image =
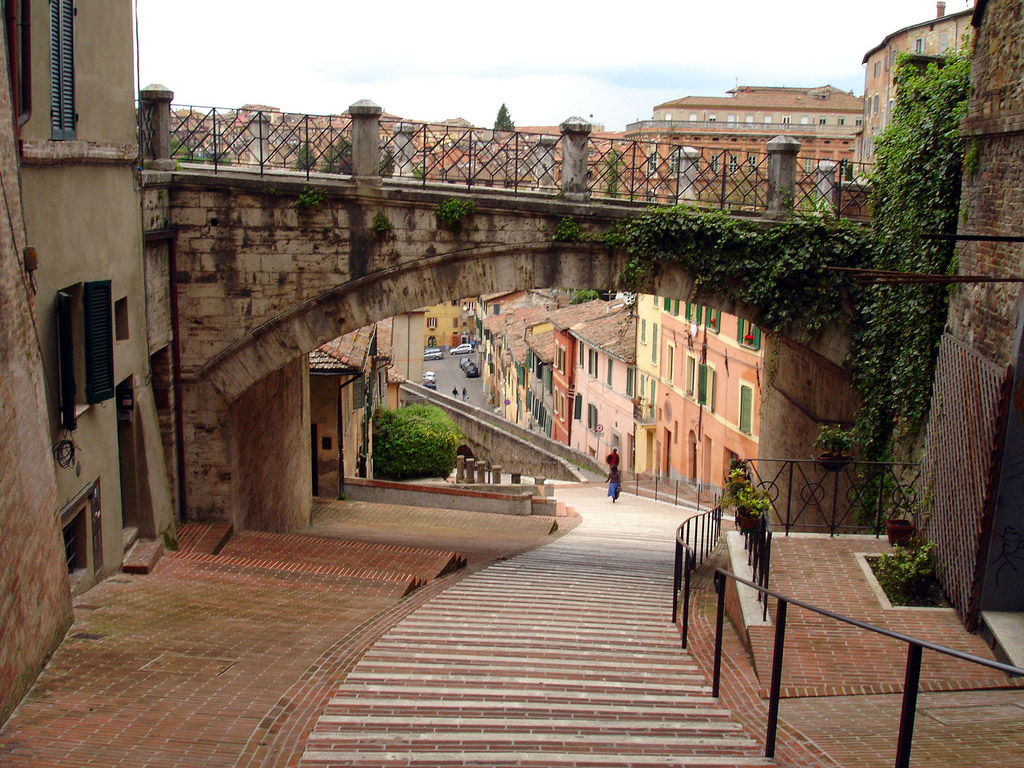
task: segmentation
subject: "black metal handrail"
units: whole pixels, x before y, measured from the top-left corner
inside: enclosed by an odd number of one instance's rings
[[[766,604],[769,597],[776,599],[775,630],[766,737],[765,757],[774,758],[776,742],[787,610],[790,604],[843,623],[903,642],[908,645],[907,663],[895,764],[896,768],[908,768],[909,764],[923,651],[928,650],[1015,676],[1024,676],[1024,668],[997,662],[848,617],[774,591],[722,569],[715,571],[715,587],[717,594],[716,634],[712,694],[715,699],[719,697],[721,672],[726,578],[759,591]]]
[[[683,588],[682,648],[687,648],[689,613],[690,578],[692,571],[702,563],[714,548],[719,540],[721,532],[722,508],[716,504],[712,509],[687,519],[676,530],[673,582],[672,622],[677,621],[680,589]]]
[[[676,506],[683,505],[694,505],[698,508],[715,506],[723,491],[713,484],[689,480],[675,479],[661,476],[657,473],[634,473],[630,475],[623,473],[621,487],[624,492],[629,491],[638,496],[671,503]]]

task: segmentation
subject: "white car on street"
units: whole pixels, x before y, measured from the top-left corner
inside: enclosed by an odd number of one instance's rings
[[[454,347],[450,350],[449,354],[453,355],[470,354],[473,350],[473,346],[468,343],[464,343]]]

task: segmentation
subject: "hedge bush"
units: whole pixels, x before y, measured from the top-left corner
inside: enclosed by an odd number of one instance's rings
[[[379,410],[374,421],[374,474],[400,479],[411,477],[447,477],[456,466],[456,450],[463,440],[463,435],[447,414],[439,407],[427,405],[409,405],[396,410]]]

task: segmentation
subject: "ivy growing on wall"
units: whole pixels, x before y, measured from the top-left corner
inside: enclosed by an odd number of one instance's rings
[[[910,55],[899,58],[896,71],[897,99],[889,126],[877,144],[872,199],[875,268],[911,272],[956,274],[954,242],[923,239],[923,233],[956,233],[965,145],[957,129],[966,112],[969,93],[969,58],[961,52],[941,62],[931,60],[925,67]],[[881,459],[891,454],[892,443],[912,440],[921,427],[928,410],[937,351],[947,313],[948,288],[935,285],[895,285],[869,288],[860,307],[860,321],[855,327],[852,359],[855,385],[863,398],[856,431],[865,458]]]
[[[627,221],[608,233],[607,244],[625,249],[630,257],[622,275],[626,288],[636,290],[649,282],[665,262],[678,264],[697,276],[698,284],[711,287],[741,302],[760,307],[759,323],[770,329],[781,329],[800,319],[811,331],[843,315],[843,300],[856,299],[859,289],[840,273],[828,270],[826,266],[867,267],[871,253],[869,233],[863,226],[829,216],[796,213],[790,220],[768,228],[718,212],[704,212],[681,207],[655,210]]]

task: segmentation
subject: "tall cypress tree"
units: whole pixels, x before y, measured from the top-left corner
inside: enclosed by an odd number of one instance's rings
[[[510,112],[509,111],[503,102],[499,109],[494,125],[494,130],[507,131],[511,131],[515,130],[515,125],[511,118]]]

